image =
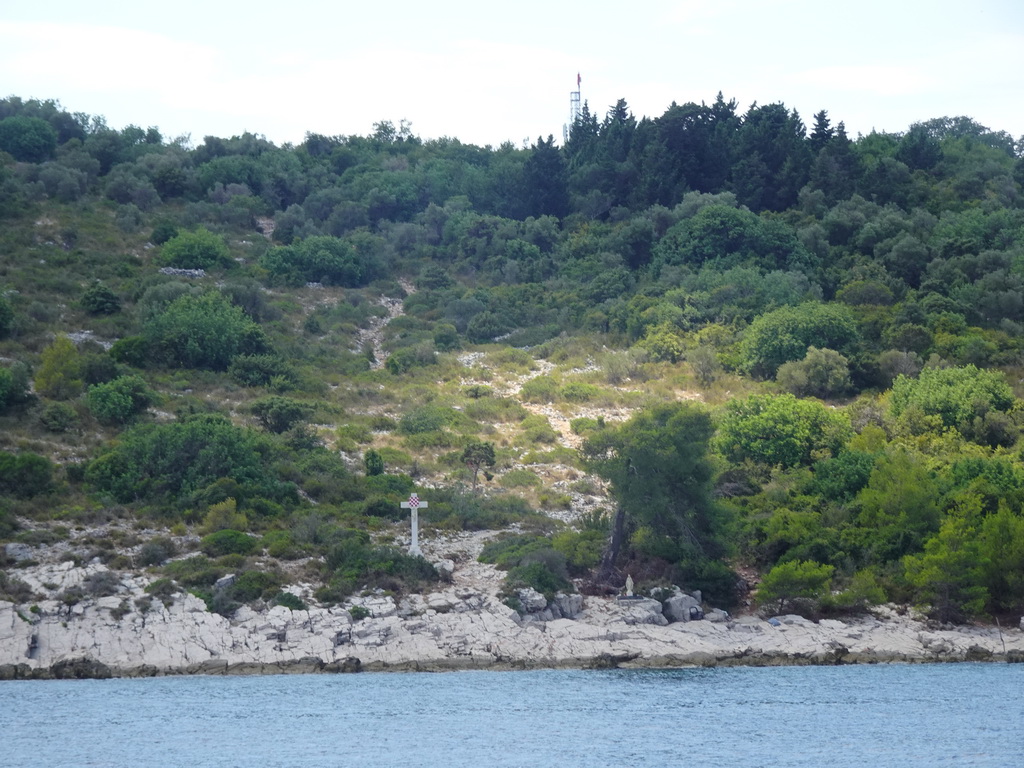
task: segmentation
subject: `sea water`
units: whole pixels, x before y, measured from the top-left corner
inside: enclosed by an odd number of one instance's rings
[[[7,766],[534,766],[805,766],[832,768],[871,766],[989,766],[1024,767],[1024,665],[962,664],[652,670],[406,673],[229,677],[179,677],[93,681],[14,681],[0,683],[0,765]]]

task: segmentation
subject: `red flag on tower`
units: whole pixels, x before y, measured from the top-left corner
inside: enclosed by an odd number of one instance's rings
[[[579,89],[581,82],[581,77],[579,72],[578,71],[577,80],[577,86]]]

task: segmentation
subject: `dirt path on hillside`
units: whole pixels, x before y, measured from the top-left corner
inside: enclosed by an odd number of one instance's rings
[[[379,304],[385,308],[387,314],[383,317],[375,317],[371,319],[367,328],[358,330],[352,351],[356,353],[362,352],[369,346],[373,352],[371,363],[371,369],[379,369],[384,366],[389,355],[384,349],[384,330],[389,323],[396,318],[404,315],[404,298],[398,298],[381,295],[378,300]],[[412,283],[404,279],[398,280],[407,296],[412,295],[416,290]]]

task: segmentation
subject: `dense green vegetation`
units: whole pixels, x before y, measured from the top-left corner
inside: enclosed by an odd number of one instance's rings
[[[56,527],[126,519],[195,537],[204,555],[150,551],[147,561],[221,610],[252,599],[277,599],[286,576],[256,560],[307,561],[325,602],[370,585],[398,591],[437,577],[428,566],[389,547],[400,500],[415,489],[431,502],[424,523],[440,530],[527,526],[504,554],[489,554],[510,570],[510,581],[552,592],[575,578],[597,590],[630,574],[645,588],[681,582],[727,605],[741,598],[739,567],[764,575],[760,601],[779,610],[850,611],[883,600],[922,603],[943,621],[1024,612],[1024,470],[1020,391],[1024,337],[1024,143],[963,117],[933,119],[899,132],[851,137],[822,110],[808,126],[782,103],[739,108],[719,95],[711,104],[672,104],[660,117],[636,120],[621,100],[602,118],[585,107],[563,148],[541,137],[531,146],[476,147],[448,138],[425,141],[384,121],[368,136],[308,135],[299,146],[276,146],[257,135],[166,140],[156,128],[113,130],[102,119],[11,96],[0,107],[0,536],[31,541]],[[607,515],[588,515],[567,529],[538,513],[570,503],[535,467],[560,467],[580,488],[600,477],[608,483]],[[584,440],[581,452],[566,447],[548,417],[524,407],[555,409]],[[375,346],[372,334],[389,312],[380,295],[403,300]],[[228,592],[211,589],[228,570],[242,574]]]

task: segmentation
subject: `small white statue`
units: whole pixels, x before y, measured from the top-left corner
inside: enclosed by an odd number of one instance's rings
[[[634,583],[631,577],[631,575],[627,575],[626,584],[625,582],[626,590],[626,597],[634,597],[633,589]]]

